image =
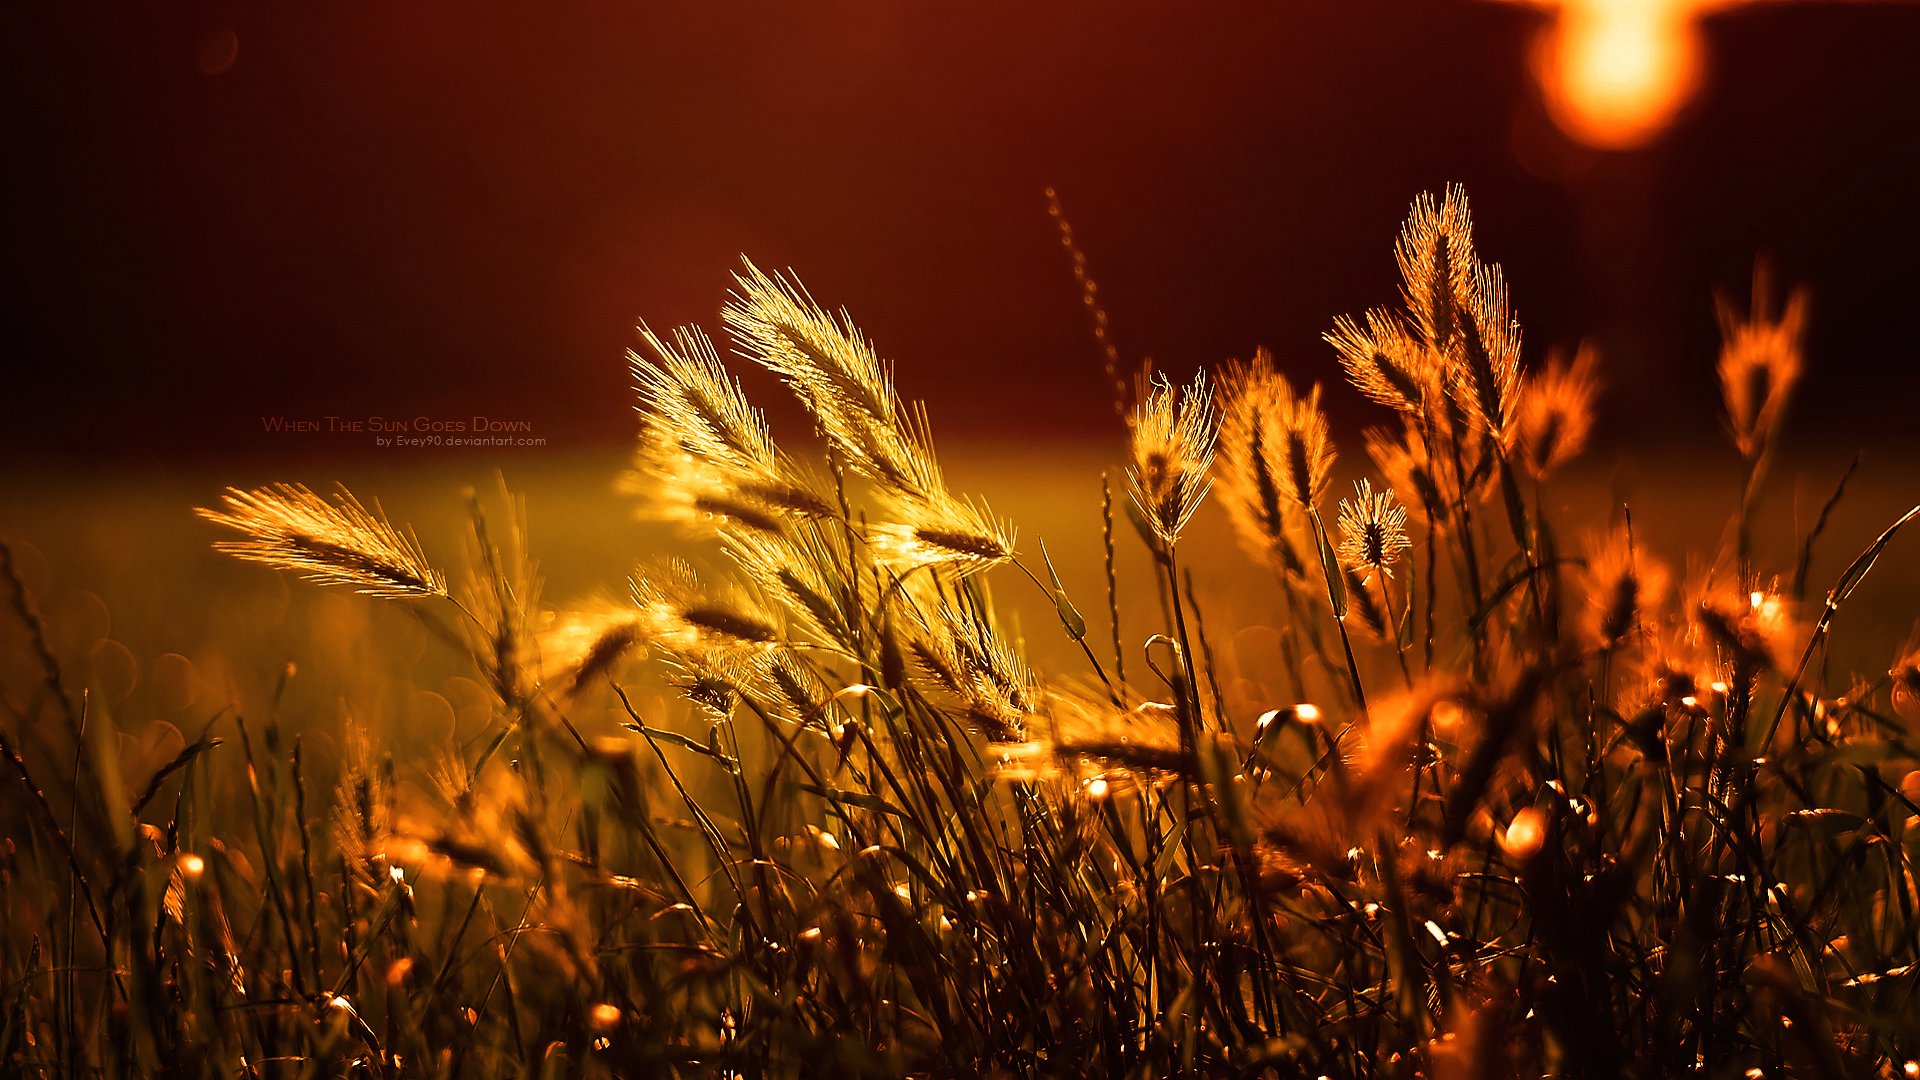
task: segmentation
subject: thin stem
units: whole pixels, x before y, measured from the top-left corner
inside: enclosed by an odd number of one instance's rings
[[[1413,686],[1412,676],[1398,632],[1400,621],[1395,615],[1392,599],[1388,586],[1389,576],[1383,567],[1377,575],[1383,608],[1391,644],[1409,691]],[[1411,595],[1408,600],[1411,605]]]

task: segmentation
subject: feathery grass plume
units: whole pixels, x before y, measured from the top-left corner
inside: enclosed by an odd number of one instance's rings
[[[631,467],[621,475],[616,486],[621,492],[643,498],[642,516],[728,533],[734,526],[774,533],[794,518],[830,519],[836,515],[832,502],[815,476],[794,462],[781,457],[775,469],[746,472],[713,462],[684,450],[665,422],[654,421],[641,431]]]
[[[1336,318],[1333,330],[1322,337],[1337,350],[1340,361],[1352,384],[1372,400],[1402,412],[1417,415],[1424,411],[1431,390],[1439,385],[1442,368],[1436,351],[1413,335],[1397,314],[1379,309],[1367,312],[1365,328],[1347,315]]]
[[[926,565],[941,565],[966,575],[1011,561],[1015,552],[1015,535],[1009,526],[998,520],[980,503],[943,494],[931,500],[905,499],[892,501],[893,520],[869,525],[866,534],[875,558],[880,564],[903,570]]]
[[[1523,381],[1517,423],[1517,444],[1522,465],[1536,479],[1543,478],[1577,455],[1584,447],[1592,426],[1592,406],[1599,387],[1594,372],[1597,354],[1583,344],[1570,363],[1563,357],[1554,357],[1541,372]]]
[[[1317,383],[1305,398],[1295,397],[1281,419],[1280,435],[1284,468],[1281,488],[1298,509],[1305,511],[1315,510],[1330,480],[1335,455],[1326,418],[1320,406],[1321,388]]]
[[[1326,734],[1329,766],[1345,778],[1303,804],[1262,806],[1262,833],[1285,852],[1311,863],[1331,878],[1349,879],[1361,847],[1372,843],[1403,793],[1421,731],[1430,730],[1439,711],[1467,690],[1450,676],[1417,679],[1410,688],[1381,695],[1371,703],[1366,720]]]
[[[1402,506],[1421,509],[1434,532],[1445,535],[1454,524],[1452,508],[1464,501],[1471,505],[1488,499],[1495,485],[1495,476],[1485,455],[1489,440],[1476,432],[1464,440],[1462,460],[1456,463],[1451,454],[1445,453],[1446,437],[1439,433],[1430,441],[1419,424],[1407,423],[1398,431],[1380,427],[1368,428],[1362,435],[1370,459]],[[1466,473],[1464,494],[1462,468]],[[1436,456],[1433,448],[1444,451]]]
[[[1417,756],[1415,743],[1423,730],[1430,730],[1435,713],[1446,706],[1455,709],[1471,689],[1452,675],[1422,676],[1409,687],[1373,700],[1364,722],[1347,727],[1339,743],[1356,781],[1347,798],[1358,799],[1352,808],[1357,821],[1366,821],[1384,812]],[[1371,803],[1371,808],[1361,812],[1361,803]],[[1351,836],[1366,836],[1361,831]]]
[[[1602,648],[1612,648],[1637,632],[1649,618],[1659,611],[1668,590],[1670,576],[1663,562],[1636,548],[1629,529],[1623,524],[1595,535],[1588,541],[1586,564],[1579,577],[1587,602],[1580,626],[1586,641]]]
[[[801,636],[852,652],[859,648],[858,624],[863,614],[854,608],[846,577],[851,562],[836,530],[799,531],[790,535],[734,534],[727,537],[727,552],[756,585],[762,595],[782,605],[793,617],[790,631],[798,630]]]
[[[1223,381],[1224,413],[1221,434],[1224,456],[1222,473],[1233,490],[1229,505],[1237,518],[1246,513],[1262,545],[1272,535],[1284,535],[1284,529],[1271,528],[1285,516],[1272,508],[1275,488],[1293,510],[1312,511],[1323,496],[1335,458],[1325,417],[1320,408],[1321,388],[1316,384],[1306,398],[1299,397],[1285,378],[1274,369],[1271,356],[1262,349],[1249,364],[1230,367]]]
[[[1130,486],[1133,499],[1156,536],[1164,543],[1173,545],[1213,483],[1208,474],[1214,455],[1217,435],[1212,394],[1203,370],[1180,392],[1164,375],[1158,376],[1130,418],[1131,442]]]
[[[1395,254],[1402,278],[1403,299],[1428,345],[1444,354],[1460,331],[1465,299],[1472,293],[1477,260],[1473,244],[1471,212],[1463,185],[1449,185],[1438,203],[1425,191],[1416,197],[1396,243]]]
[[[375,886],[387,875],[385,848],[395,826],[392,760],[377,758],[365,727],[349,721],[345,733],[345,753],[332,816],[333,839],[346,873],[363,886]]]
[[[536,626],[541,617],[544,580],[527,544],[527,520],[525,500],[507,489],[503,475],[498,480],[504,523],[489,519],[478,492],[468,490],[467,570],[459,592],[459,601],[474,621],[465,625],[475,655],[485,658],[487,673],[499,698],[514,708],[528,700],[539,665]]]
[[[890,369],[843,311],[836,319],[819,307],[796,280],[765,273],[747,261],[723,316],[747,356],[780,375],[793,388],[837,453],[881,489],[885,521],[868,532],[879,561],[901,569],[941,563],[966,574],[1011,560],[1015,538],[978,503],[950,495],[934,454],[924,409],[903,406],[893,390]]]
[[[923,411],[904,408],[894,392],[890,369],[843,311],[837,318],[822,309],[795,279],[766,273],[744,259],[745,271],[735,274],[737,285],[722,315],[745,355],[782,376],[813,415],[827,439],[856,470],[895,494],[928,501],[946,492],[944,481],[931,450]]]
[[[1425,439],[1416,427],[1409,425],[1400,431],[1379,427],[1367,428],[1362,435],[1368,456],[1402,506],[1421,508],[1431,529],[1441,533],[1449,526],[1451,516],[1447,510],[1453,500],[1451,485],[1443,489],[1442,483],[1453,476],[1443,462],[1435,462],[1429,456]]]
[[[697,327],[675,328],[666,342],[643,323],[637,330],[657,359],[650,361],[631,349],[626,353],[640,403],[637,409],[650,427],[658,426],[680,449],[716,465],[747,473],[768,471],[777,467],[776,451],[763,413],[749,404],[738,382],[726,369],[710,339]]]
[[[470,775],[468,766],[454,755],[443,758],[429,775],[431,790],[442,808],[438,814],[419,812],[402,830],[421,833],[410,843],[403,841],[400,847],[416,855],[430,855],[447,861],[442,868],[465,872],[480,871],[501,881],[523,881],[538,878],[541,860],[518,823],[524,820],[531,800],[527,775],[499,757],[484,764],[477,775]]]
[[[1628,673],[1617,701],[1621,707],[1692,707],[1725,672],[1715,646],[1691,619],[1682,612],[1675,617],[1642,618],[1639,624],[1645,635],[1637,649],[1616,651],[1614,655],[1625,663]]]
[[[710,340],[696,328],[675,329],[671,341],[664,341],[642,324],[640,334],[657,359],[649,361],[630,349],[628,353],[643,426],[632,475],[622,483],[627,490],[647,496],[666,519],[726,526],[730,521],[764,531],[775,531],[786,516],[832,517],[833,507],[816,480],[776,450],[762,413],[750,405],[736,380],[727,373]]]
[[[377,509],[370,511],[342,486],[331,504],[303,485],[282,483],[247,491],[230,488],[223,497],[225,510],[198,508],[198,516],[242,533],[246,539],[215,542],[215,549],[239,558],[298,573],[315,584],[346,586],[360,593],[387,598],[448,596],[445,577],[429,563],[411,530],[396,530]]]
[[[1777,317],[1770,314],[1765,274],[1756,272],[1751,312],[1743,319],[1726,297],[1716,296],[1716,308],[1723,340],[1718,369],[1729,428],[1738,449],[1748,459],[1759,457],[1772,440],[1803,366],[1801,339],[1806,323],[1808,304],[1805,290],[1794,290]]]
[[[833,695],[814,667],[790,649],[783,648],[753,654],[749,682],[769,689],[768,708],[771,714],[789,723],[830,732],[832,724],[827,715]]]
[[[1217,474],[1222,486],[1222,497],[1243,547],[1256,559],[1286,574],[1303,575],[1306,567],[1294,537],[1300,524],[1298,500],[1285,495],[1289,471],[1287,426],[1294,414],[1294,396],[1286,379],[1276,371],[1270,352],[1259,348],[1250,362],[1230,364],[1222,375]]]
[[[1416,197],[1396,245],[1404,300],[1424,341],[1445,362],[1448,390],[1470,416],[1504,447],[1511,436],[1519,379],[1520,329],[1510,312],[1505,281],[1499,266],[1482,264],[1475,255],[1470,208],[1463,186],[1449,184],[1438,204],[1428,192]]]
[[[687,648],[662,650],[661,659],[669,672],[668,681],[687,701],[717,720],[729,719],[746,689],[758,685],[757,678],[761,670],[756,663],[757,651],[745,651],[736,647],[698,642]]]
[[[648,520],[659,520],[725,535],[743,529],[777,534],[786,519],[779,507],[746,494],[736,483],[739,476],[683,450],[661,429],[649,428],[641,432],[631,467],[616,480],[616,490],[642,500],[635,516]]]
[[[1393,640],[1390,624],[1390,615],[1378,597],[1368,588],[1371,578],[1362,574],[1354,565],[1344,564],[1339,571],[1344,577],[1348,614],[1356,616],[1360,626],[1373,641],[1382,642]]]
[[[1520,370],[1521,328],[1510,312],[1507,287],[1499,264],[1481,265],[1474,270],[1472,289],[1463,296],[1463,312],[1451,367],[1451,392],[1478,426],[1503,448],[1511,439],[1517,409]]]
[[[1498,445],[1458,395],[1449,392],[1438,395],[1437,401],[1421,424],[1408,423],[1410,441],[1417,438],[1426,444],[1433,457],[1433,471],[1455,505],[1466,499],[1476,504],[1491,498],[1497,486],[1495,456]],[[1448,374],[1449,386],[1455,385]]]
[[[630,580],[631,591],[649,640],[682,652],[700,649],[761,649],[780,641],[780,629],[770,616],[733,588],[707,585],[684,560],[674,559],[655,569],[636,572]]]
[[[1356,482],[1354,500],[1340,499],[1337,523],[1343,537],[1337,551],[1341,561],[1359,575],[1362,585],[1370,581],[1375,570],[1392,578],[1392,566],[1412,546],[1405,531],[1406,510],[1397,503],[1391,490],[1375,491],[1364,477]]]
[[[548,625],[537,634],[542,683],[572,695],[603,675],[610,675],[625,657],[645,646],[641,614],[632,605],[602,601],[586,604],[553,616]]]
[[[1036,709],[1034,678],[1023,657],[1000,635],[985,615],[942,606],[936,615],[938,626],[923,626],[907,645],[913,661],[933,687],[956,704],[992,740],[1006,742],[1024,739],[1027,721]]]
[[[994,772],[1002,780],[1061,778],[1079,782],[1097,779],[1112,785],[1123,783],[1146,785],[1177,779],[1189,773],[1192,757],[1183,749],[1177,712],[1171,704],[1147,701],[1117,705],[1102,690],[1070,685],[1045,691],[1040,707],[1046,731],[1039,738],[1023,743],[997,743],[991,749],[1000,757]]]

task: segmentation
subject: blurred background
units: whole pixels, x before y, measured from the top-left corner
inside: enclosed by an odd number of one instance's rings
[[[0,404],[0,445],[12,462],[349,459],[374,452],[371,438],[286,438],[262,431],[260,416],[490,416],[531,422],[550,450],[621,445],[633,431],[623,353],[636,322],[713,325],[738,255],[797,271],[824,302],[850,307],[946,438],[1114,435],[1105,379],[1042,190],[1056,187],[1097,279],[1124,359],[1152,358],[1178,374],[1268,345],[1301,379],[1338,379],[1331,351],[1318,340],[1334,316],[1394,299],[1390,241],[1414,194],[1462,181],[1474,200],[1482,255],[1506,264],[1532,357],[1586,339],[1598,345],[1615,389],[1606,419],[1636,440],[1712,439],[1713,289],[1745,300],[1757,256],[1814,293],[1810,374],[1794,414],[1801,430],[1856,438],[1902,429],[1920,382],[1908,307],[1920,288],[1920,6],[1894,3],[1580,0],[1169,5],[1165,4],[161,4],[105,7],[25,0],[8,6],[2,74],[7,104],[4,326],[11,368]]]
[[[950,472],[1056,551],[1097,543],[1098,476],[1123,453],[1107,377],[1043,191],[1056,188],[1095,278],[1125,365],[1149,358],[1179,377],[1267,344],[1296,381],[1341,381],[1322,333],[1336,316],[1395,301],[1393,238],[1414,194],[1460,181],[1473,197],[1480,254],[1506,265],[1532,365],[1553,348],[1595,344],[1606,383],[1595,447],[1566,490],[1579,525],[1632,498],[1674,511],[1644,514],[1652,541],[1711,554],[1739,494],[1740,467],[1717,418],[1715,290],[1745,305],[1757,260],[1813,294],[1808,364],[1768,508],[1786,561],[1857,446],[1869,452],[1814,571],[1823,582],[1916,495],[1913,405],[1920,388],[1911,306],[1920,289],[1920,4],[1653,0],[1393,0],[1267,4],[1060,3],[78,4],[17,0],[0,15],[6,130],[0,319],[8,362],[0,393],[0,519],[50,606],[68,605],[80,655],[114,637],[224,671],[226,640],[248,645],[234,695],[264,694],[286,659],[325,650],[342,615],[263,570],[219,561],[190,511],[231,483],[343,480],[409,522],[443,559],[458,551],[462,487],[505,478],[525,495],[554,596],[615,593],[635,560],[672,542],[612,492],[634,424],[625,360],[636,320],[713,328],[739,255],[796,271],[824,303],[847,306],[928,411]],[[373,432],[270,430],[275,418],[321,422],[327,417],[510,421],[538,446],[381,448]],[[1878,631],[1862,662],[1874,664],[1920,608],[1920,576],[1907,567],[1857,601]],[[1346,473],[1360,469],[1359,428],[1382,418],[1337,384],[1328,394]],[[806,427],[769,379],[743,373],[783,440],[805,444]],[[1222,561],[1198,564],[1219,583],[1244,572],[1216,515],[1201,522]],[[1096,562],[1068,570],[1069,584],[1097,597]]]

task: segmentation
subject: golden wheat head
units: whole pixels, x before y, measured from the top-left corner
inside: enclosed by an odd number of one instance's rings
[[[647,639],[672,649],[688,652],[704,649],[766,649],[782,639],[782,628],[746,594],[729,583],[711,585],[702,581],[693,568],[682,560],[672,559],[659,566],[634,573],[629,584]]]
[[[1213,399],[1203,370],[1180,392],[1163,376],[1156,380],[1132,416],[1132,462],[1129,471],[1132,495],[1143,517],[1163,543],[1173,544],[1212,485],[1208,474],[1214,455],[1217,435]]]
[[[888,490],[907,497],[929,499],[944,493],[944,482],[930,449],[924,414],[901,403],[893,388],[890,369],[844,311],[837,317],[824,311],[796,280],[762,271],[749,261],[736,277],[737,286],[722,315],[742,354],[782,376],[815,418],[822,433],[850,465]]]
[[[1275,368],[1271,354],[1262,347],[1250,361],[1230,364],[1222,376],[1218,471],[1224,502],[1244,548],[1281,572],[1300,574],[1305,568],[1292,534],[1301,510],[1299,475],[1305,475],[1305,489],[1313,497],[1332,461],[1332,450],[1326,439],[1324,425],[1315,425],[1315,413],[1302,410],[1289,382]]]
[[[1402,275],[1404,300],[1427,342],[1443,352],[1458,332],[1463,296],[1471,291],[1477,260],[1474,247],[1470,206],[1462,185],[1449,185],[1437,203],[1430,193],[1421,193],[1414,201],[1397,242],[1395,254]]]
[[[907,647],[927,681],[991,738],[1001,741],[1023,739],[1027,720],[1036,709],[1034,675],[1017,649],[998,632],[984,614],[943,606],[937,614],[938,626],[923,626]]]
[[[1506,284],[1499,266],[1480,263],[1475,252],[1470,208],[1463,187],[1450,185],[1439,202],[1425,192],[1415,200],[1395,248],[1403,280],[1402,292],[1412,323],[1429,350],[1445,364],[1449,391],[1463,409],[1503,446],[1511,436],[1517,404],[1521,328],[1511,315]],[[1391,370],[1380,369],[1378,359],[1390,355],[1376,345],[1395,346],[1392,324],[1370,317],[1366,332],[1347,319],[1328,338],[1341,350],[1343,362],[1363,390],[1391,405],[1404,395],[1392,387]]]
[[[748,402],[736,379],[729,374],[708,337],[696,327],[678,328],[665,341],[643,324],[638,331],[656,358],[651,361],[630,349],[628,357],[642,413],[650,427],[657,426],[684,451],[713,463],[748,472],[771,470],[775,464],[775,449],[763,414]]]
[[[301,484],[276,484],[248,491],[230,488],[224,496],[225,509],[198,508],[197,515],[243,534],[243,539],[215,542],[214,549],[243,559],[298,573],[316,584],[346,586],[364,594],[392,598],[448,595],[445,576],[429,563],[412,532],[394,528],[377,510],[370,511],[342,487],[331,504]]]
[[[1391,578],[1393,566],[1411,546],[1405,530],[1407,510],[1399,505],[1391,489],[1375,492],[1367,479],[1356,481],[1354,500],[1340,500],[1338,522],[1342,537],[1338,553],[1341,562],[1362,576],[1362,583],[1369,581],[1376,570]]]
[[[1544,477],[1582,451],[1591,430],[1593,402],[1599,388],[1595,373],[1596,355],[1590,347],[1581,347],[1570,363],[1563,357],[1554,357],[1544,370],[1523,384],[1517,418],[1521,464],[1536,478]]]
[[[1335,319],[1334,329],[1322,337],[1338,351],[1340,361],[1353,385],[1372,400],[1405,413],[1417,415],[1425,408],[1430,390],[1439,384],[1440,366],[1438,354],[1415,336],[1400,316],[1392,312],[1378,309],[1367,313],[1364,326],[1346,315]]]
[[[1804,291],[1794,291],[1777,317],[1768,311],[1765,273],[1756,273],[1752,309],[1744,319],[1724,297],[1715,299],[1724,344],[1718,366],[1729,428],[1738,448],[1745,457],[1756,457],[1771,440],[1803,367],[1801,339],[1806,325],[1808,302]]]

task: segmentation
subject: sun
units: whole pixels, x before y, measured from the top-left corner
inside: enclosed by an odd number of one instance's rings
[[[1571,138],[1600,150],[1630,150],[1646,145],[1667,129],[1692,97],[1702,79],[1706,57],[1699,19],[1708,13],[1738,6],[1752,0],[1517,0],[1552,10],[1551,20],[1534,44],[1532,63],[1546,105],[1554,120]]]

